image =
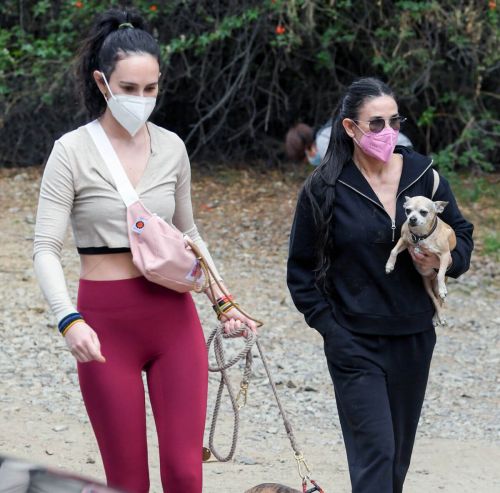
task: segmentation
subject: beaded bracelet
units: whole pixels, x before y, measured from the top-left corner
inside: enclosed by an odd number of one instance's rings
[[[220,297],[216,300],[216,302],[211,306],[217,315],[217,319],[220,320],[222,316],[233,308],[239,306],[233,302],[233,295],[224,295]]]
[[[217,307],[221,307],[228,303],[232,302],[233,301],[233,297],[230,295],[226,296],[224,295],[217,299],[213,305],[211,306],[215,309],[213,310],[217,310]]]
[[[233,301],[233,299],[234,299],[232,295],[224,295],[216,300],[216,303],[220,305],[222,303],[224,303],[228,301]]]
[[[220,320],[223,315],[228,312],[233,308],[235,307],[239,307],[238,303],[230,302],[228,302],[223,305],[213,305],[214,310],[217,315],[217,319]]]
[[[223,305],[218,305],[218,307],[215,307],[216,312],[221,313],[225,313],[231,309],[235,304],[231,302],[229,302]]]
[[[64,316],[58,324],[58,329],[62,336],[65,336],[69,329],[75,324],[80,321],[83,321],[83,318],[80,313],[76,312]]]
[[[229,310],[225,311],[227,312],[219,313],[217,315],[217,319],[220,321],[222,318]],[[234,307],[238,307],[240,305],[235,304]]]

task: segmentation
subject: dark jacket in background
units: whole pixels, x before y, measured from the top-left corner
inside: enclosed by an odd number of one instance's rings
[[[395,151],[403,155],[403,168],[397,195],[395,225],[368,183],[352,161],[345,166],[336,185],[336,195],[334,211],[334,256],[329,274],[335,292],[329,297],[316,286],[315,278],[317,233],[310,202],[303,189],[299,196],[290,238],[287,278],[288,286],[297,309],[303,314],[307,323],[324,335],[337,323],[354,332],[383,335],[400,335],[420,332],[431,328],[434,307],[424,288],[422,279],[416,270],[407,250],[399,254],[394,271],[387,276],[385,266],[392,249],[400,237],[401,226],[406,219],[403,204],[406,196],[431,196],[434,182],[431,159],[403,147],[397,147]],[[433,200],[450,202],[439,216],[455,230],[458,244],[452,254],[453,263],[446,276],[456,278],[468,270],[473,246],[472,233],[474,228],[462,215],[446,179],[440,176],[440,183]],[[322,187],[313,183],[313,193],[321,204]]]

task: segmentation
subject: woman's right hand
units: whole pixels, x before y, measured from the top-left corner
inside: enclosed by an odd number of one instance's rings
[[[65,336],[66,343],[74,357],[81,363],[93,361],[97,361],[103,363],[106,361],[100,350],[100,343],[97,335],[91,327],[83,321],[79,321],[69,328]]]

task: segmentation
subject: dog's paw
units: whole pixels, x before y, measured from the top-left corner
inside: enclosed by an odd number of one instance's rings
[[[445,286],[441,288],[439,288],[439,296],[443,302],[444,302],[448,293],[446,288]]]
[[[387,263],[385,267],[385,270],[386,274],[390,274],[394,269],[394,264],[388,263]]]

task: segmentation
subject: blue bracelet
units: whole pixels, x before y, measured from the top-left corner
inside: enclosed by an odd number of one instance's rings
[[[80,313],[76,312],[69,314],[64,317],[59,321],[58,325],[58,329],[61,334],[61,335],[65,335],[65,332],[67,328],[75,322],[79,320],[83,320],[83,318]]]

